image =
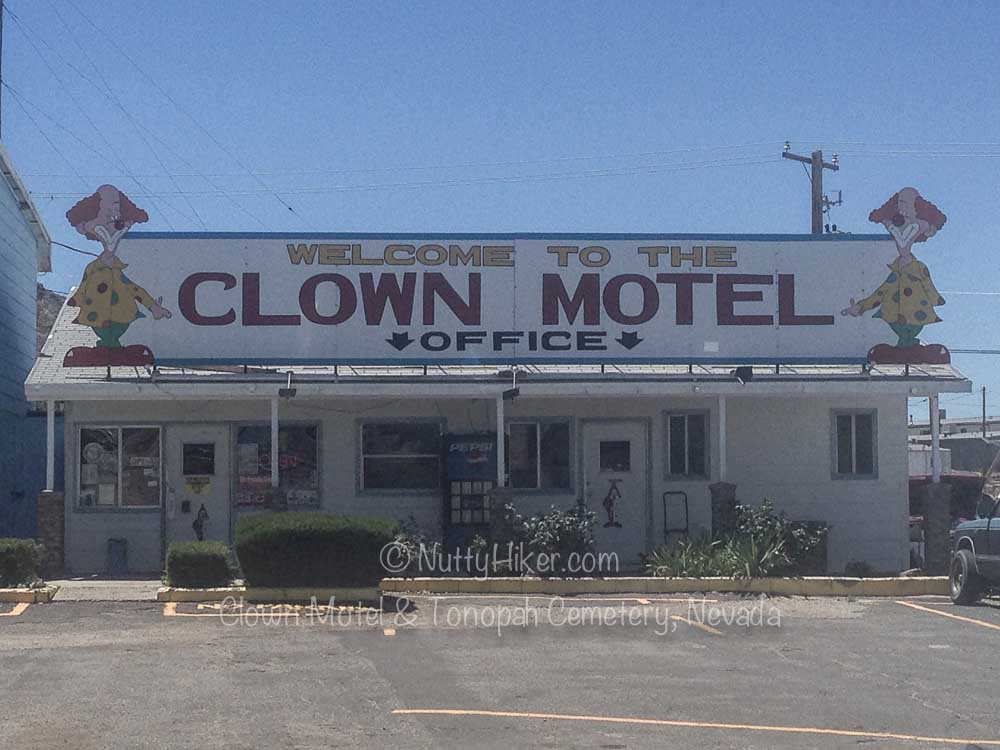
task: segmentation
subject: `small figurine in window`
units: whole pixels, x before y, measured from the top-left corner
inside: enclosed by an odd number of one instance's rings
[[[123,346],[120,340],[134,320],[145,316],[139,306],[145,307],[154,319],[171,318],[171,312],[162,306],[162,297],[154,299],[150,293],[124,274],[126,266],[116,254],[119,242],[134,224],[148,221],[148,214],[113,185],[101,185],[94,194],[79,201],[66,214],[68,221],[80,234],[103,245],[103,252],[86,267],[81,281],[67,305],[80,308],[75,323],[92,328],[97,336],[96,347],[75,347],[68,352],[63,366],[152,365],[154,361],[151,350],[143,345]]]
[[[906,186],[869,215],[870,221],[883,224],[895,240],[898,256],[888,267],[890,272],[883,283],[870,295],[858,301],[853,300],[840,314],[857,317],[869,310],[879,308],[873,317],[883,318],[899,339],[895,346],[880,344],[872,347],[868,355],[869,362],[880,364],[948,364],[951,356],[946,348],[937,344],[923,345],[917,337],[925,326],[941,320],[934,308],[946,303],[934,285],[926,265],[912,255],[912,246],[935,235],[947,221],[946,216],[933,204],[921,197],[916,189]]]

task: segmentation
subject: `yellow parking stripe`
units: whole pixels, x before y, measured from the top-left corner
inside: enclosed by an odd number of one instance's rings
[[[795,726],[765,725],[622,717],[505,711],[456,709],[394,709],[392,715],[431,715],[465,717],[485,717],[534,719],[636,725],[723,730],[834,736],[870,739],[885,739],[943,744],[1000,747],[1000,740],[993,740],[937,737],[899,733]]]
[[[20,603],[16,603],[10,612],[0,613],[0,617],[15,617],[20,615],[29,607],[29,603],[22,602]]]
[[[910,608],[935,614],[944,617],[976,625],[995,630],[1000,630],[1000,625],[977,619],[940,611],[936,609],[920,605],[910,602],[897,600],[896,603]]]
[[[689,618],[677,615],[671,615],[670,618],[675,621],[682,622],[689,625],[714,635],[723,635],[722,631],[705,624]]]

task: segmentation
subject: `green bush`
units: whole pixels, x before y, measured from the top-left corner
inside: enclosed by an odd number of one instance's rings
[[[783,539],[774,535],[747,537],[734,536],[723,540],[712,540],[707,537],[695,540],[681,540],[668,547],[661,547],[646,558],[646,568],[651,575],[669,577],[705,577],[718,576],[736,578],[754,578],[776,574],[786,569],[789,563]]]
[[[44,547],[31,539],[0,538],[0,586],[9,587],[25,584],[31,584],[39,579],[38,569],[44,553]]]
[[[214,541],[174,542],[169,546],[166,559],[166,581],[168,585],[183,588],[214,588],[228,586],[231,579],[230,550],[225,543]]]
[[[491,530],[492,542],[499,547],[499,557],[505,557],[507,545],[513,544],[516,556],[523,554],[528,567],[532,567],[532,562],[540,560],[540,555],[546,555],[552,568],[535,571],[542,575],[584,575],[584,571],[568,569],[566,565],[572,561],[578,565],[583,556],[594,552],[594,536],[595,514],[585,508],[577,506],[568,510],[562,510],[552,507],[547,512],[526,517],[519,514],[514,506],[508,503]],[[529,570],[518,570],[512,572],[524,574]]]
[[[825,572],[827,525],[819,522],[790,522],[783,513],[774,513],[771,502],[765,499],[759,507],[741,504],[736,505],[736,529],[731,535],[716,539],[681,540],[672,545],[659,548],[645,559],[646,567],[650,575],[695,577],[714,576],[750,578],[774,575],[805,575]]]
[[[239,518],[236,527],[236,554],[248,586],[276,587],[372,586],[377,584],[383,575],[380,553],[383,546],[393,541],[400,528],[396,521],[374,518],[336,515],[319,512],[263,512]]]

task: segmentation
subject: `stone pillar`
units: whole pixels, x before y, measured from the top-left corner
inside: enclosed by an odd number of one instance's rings
[[[924,534],[925,548],[924,572],[930,575],[947,575],[950,561],[950,528],[951,516],[950,512],[951,486],[947,484],[931,483],[925,487],[924,504]]]
[[[721,481],[708,485],[711,497],[711,533],[713,538],[725,537],[734,533],[736,525],[736,484]]]
[[[45,548],[45,554],[39,571],[42,578],[51,578],[63,573],[65,558],[65,501],[63,492],[49,491],[43,491],[39,496],[37,506],[38,528],[38,538]]]

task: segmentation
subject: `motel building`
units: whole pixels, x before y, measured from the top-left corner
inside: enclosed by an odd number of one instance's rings
[[[513,502],[522,514],[583,505],[597,513],[597,548],[617,553],[623,568],[638,567],[641,555],[672,539],[711,533],[713,501],[771,502],[793,519],[829,523],[828,570],[836,573],[855,561],[889,573],[909,568],[907,399],[927,397],[936,416],[938,393],[970,392],[970,383],[934,348],[936,362],[871,363],[869,350],[897,339],[884,320],[844,310],[882,289],[899,244],[889,235],[560,235],[194,234],[127,231],[146,214],[129,202],[116,226],[70,212],[70,223],[98,238],[97,258],[74,289],[26,383],[27,396],[65,414],[65,487],[56,489],[51,447],[45,501],[64,517],[64,564],[71,574],[160,571],[168,544],[201,536],[231,542],[238,517],[276,507],[389,517],[453,544],[485,532],[503,502]]]

